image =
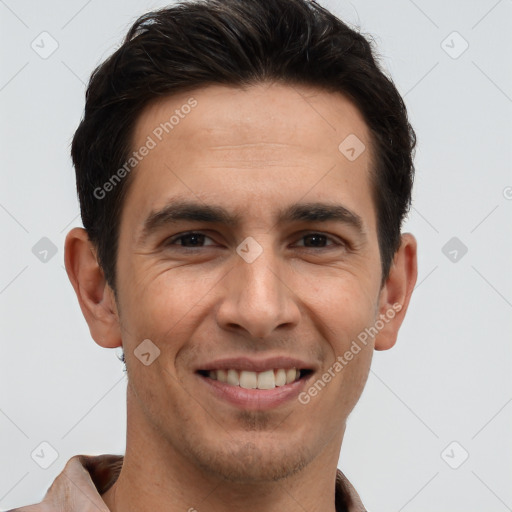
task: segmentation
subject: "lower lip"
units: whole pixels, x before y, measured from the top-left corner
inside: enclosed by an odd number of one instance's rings
[[[292,383],[266,390],[252,389],[247,389],[237,386],[230,385],[201,375],[197,375],[209,388],[217,397],[238,407],[249,410],[264,410],[274,408],[298,398],[297,397],[304,388],[311,375],[302,378]]]

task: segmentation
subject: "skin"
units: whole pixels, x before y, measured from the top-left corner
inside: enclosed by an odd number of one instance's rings
[[[66,268],[95,342],[106,348],[124,348],[128,375],[128,416],[126,457],[118,481],[102,498],[111,511],[249,510],[256,512],[303,510],[333,512],[336,469],[347,418],[360,396],[369,372],[373,351],[390,349],[396,341],[417,277],[416,239],[404,233],[389,276],[382,289],[375,206],[370,193],[371,143],[366,123],[357,108],[343,95],[310,88],[268,83],[242,88],[211,86],[161,99],[143,110],[136,125],[133,148],[140,148],[154,129],[194,96],[198,105],[136,166],[122,212],[117,267],[117,300],[105,280],[85,231],[77,227],[66,236]],[[315,372],[310,383],[318,379],[364,330],[389,311],[395,303],[402,307],[320,393],[305,405],[295,399],[268,410],[244,410],[214,396],[194,369],[226,356],[294,356],[308,362]],[[166,225],[143,240],[140,236],[145,217],[175,197],[221,206],[241,216],[239,226],[186,221]],[[350,225],[336,221],[277,223],[276,210],[292,204],[316,201],[340,204],[361,217],[364,236]],[[352,163],[337,148],[350,133],[364,142],[366,150]],[[146,367],[133,353],[144,339],[150,339],[160,350],[159,357]],[[249,264],[235,250],[246,237],[254,237],[264,252]],[[191,239],[172,241],[172,236],[194,230],[206,235],[190,253]],[[311,241],[305,234],[327,235]]]

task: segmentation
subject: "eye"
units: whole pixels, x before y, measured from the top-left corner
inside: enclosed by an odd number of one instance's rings
[[[186,248],[193,248],[200,247],[204,246],[205,239],[212,240],[211,238],[200,232],[188,232],[173,237],[164,242],[166,246],[175,245]],[[209,245],[216,245],[214,244],[206,244]],[[176,242],[182,242],[177,244]]]
[[[301,240],[305,241],[305,245],[302,247],[309,248],[318,248],[322,249],[328,247],[337,246],[341,246],[346,245],[340,241],[329,236],[321,233],[309,233],[302,236]],[[331,242],[330,245],[324,245],[328,242]],[[306,245],[310,243],[312,245]]]

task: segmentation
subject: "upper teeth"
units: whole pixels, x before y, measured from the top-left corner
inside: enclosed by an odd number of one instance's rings
[[[276,387],[291,383],[298,379],[300,375],[300,370],[293,368],[291,369],[279,369],[275,370],[271,369],[262,372],[244,371],[239,371],[234,369],[224,370],[221,369],[209,371],[209,378],[235,386],[239,386],[246,389],[272,389]]]

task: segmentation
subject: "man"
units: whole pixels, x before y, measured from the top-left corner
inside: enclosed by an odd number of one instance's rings
[[[364,389],[374,351],[393,347],[417,278],[416,241],[412,235],[399,232],[411,200],[415,138],[400,94],[376,64],[368,41],[318,5],[304,0],[214,0],[182,3],[141,17],[130,30],[122,47],[93,73],[87,92],[85,115],[73,139],[72,150],[84,229],[75,228],[66,236],[65,265],[94,341],[106,348],[123,347],[127,374],[127,444],[124,456],[73,457],[40,504],[23,508],[24,512],[59,510],[144,511],[364,511],[357,493],[337,467],[347,418]]]

